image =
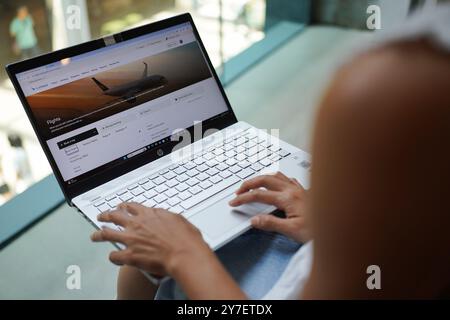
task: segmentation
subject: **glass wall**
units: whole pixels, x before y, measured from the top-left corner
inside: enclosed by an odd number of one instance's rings
[[[0,35],[2,43],[0,50],[0,99],[2,107],[0,111],[0,205],[32,184],[49,174],[51,170],[41,149],[20,103],[4,71],[4,66],[8,63],[90,39],[95,38],[186,12],[191,12],[213,63],[220,73],[225,62],[242,52],[256,42],[261,41],[270,30],[281,19],[296,20],[300,16],[305,16],[304,8],[297,6],[303,1],[299,1],[294,6],[292,1],[280,0],[154,0],[23,0],[6,0],[0,2]],[[64,27],[74,5],[80,10],[81,24],[83,35],[79,37],[69,36]],[[285,12],[278,10],[279,7],[288,8]]]

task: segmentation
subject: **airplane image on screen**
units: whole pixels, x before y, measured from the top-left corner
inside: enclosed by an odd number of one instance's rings
[[[130,103],[135,102],[138,95],[144,93],[148,91],[162,86],[167,83],[167,79],[163,76],[159,75],[148,75],[148,65],[146,62],[142,62],[145,66],[143,73],[140,79],[136,80],[111,88],[109,88],[104,84],[98,80],[94,77],[91,78],[95,83],[103,92],[103,94],[110,96],[118,97]]]

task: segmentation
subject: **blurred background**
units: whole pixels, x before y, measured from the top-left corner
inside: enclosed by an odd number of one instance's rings
[[[88,240],[92,229],[74,210],[66,205],[59,189],[51,174],[51,170],[4,69],[6,64],[185,12],[191,13],[213,63],[219,75],[238,118],[261,128],[279,128],[281,138],[309,152],[315,112],[323,92],[341,62],[352,54],[355,48],[371,41],[375,32],[367,28],[368,6],[374,4],[381,8],[382,32],[401,22],[415,10],[424,10],[435,5],[437,0],[184,0],[0,0],[0,262],[0,298],[113,298],[117,268],[108,263],[107,256],[113,247],[109,244],[94,245]],[[83,290],[69,291],[65,285],[67,265],[78,264],[83,270]],[[29,21],[27,40],[19,43],[13,34],[17,32],[19,21]],[[75,14],[80,19],[70,21]]]

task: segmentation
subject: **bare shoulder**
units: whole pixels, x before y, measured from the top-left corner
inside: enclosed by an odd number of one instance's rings
[[[311,179],[311,205],[315,243],[314,264],[311,280],[319,291],[309,293],[313,296],[326,292],[346,297],[437,297],[450,285],[450,235],[448,231],[450,227],[450,176],[450,94],[450,56],[422,42],[396,44],[376,50],[359,57],[339,71],[322,104],[317,123],[313,148],[314,166]],[[369,292],[366,286],[366,267],[374,264],[379,265],[383,273],[383,291]],[[353,277],[343,277],[344,273]]]

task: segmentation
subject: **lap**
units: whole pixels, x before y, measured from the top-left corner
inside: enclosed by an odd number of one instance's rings
[[[260,299],[271,289],[283,272],[292,257],[299,249],[301,245],[289,239],[283,235],[252,229],[247,232],[220,249],[216,253],[219,259],[232,276],[249,298],[254,299]],[[174,280],[168,280],[160,286],[157,294],[156,299],[186,299],[186,297]]]

